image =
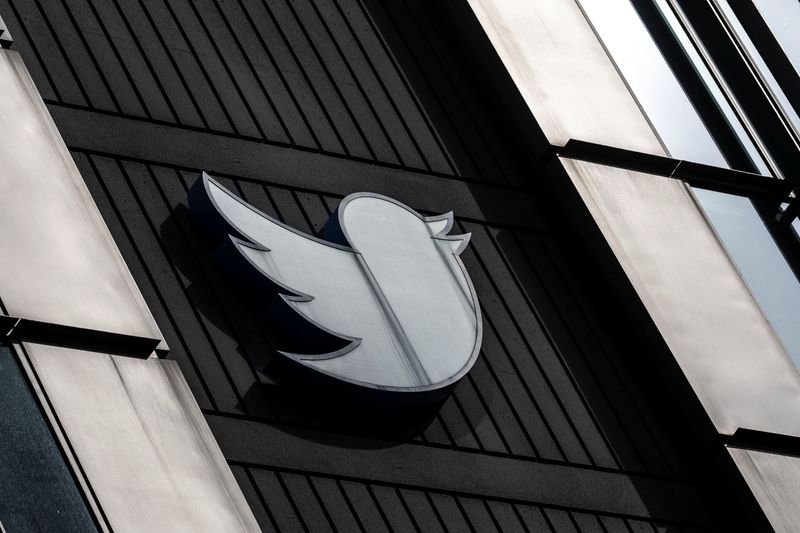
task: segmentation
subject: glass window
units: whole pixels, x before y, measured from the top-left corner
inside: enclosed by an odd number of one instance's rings
[[[790,61],[798,72],[800,72],[800,3],[796,0],[753,0],[754,4],[769,27]]]
[[[729,5],[727,1],[723,0],[718,3],[728,23],[735,33],[750,60],[766,84],[775,99],[775,106],[788,120],[787,126],[797,135],[800,130],[800,119],[777,81],[772,74],[752,41]],[[800,60],[800,37],[794,36],[791,42],[798,41],[795,43],[797,56]],[[795,0],[791,0],[797,8],[797,17],[796,21],[800,21],[800,3]],[[761,2],[765,4],[779,4],[783,2]],[[784,47],[787,57],[789,51]]]
[[[758,170],[763,175],[776,174],[771,172],[765,161],[769,156],[760,140],[754,135],[752,126],[746,129],[743,122],[748,122],[746,118],[732,95],[733,93],[720,76],[712,72],[707,53],[701,46],[699,39],[690,36],[687,32],[694,31],[689,27],[684,25],[679,18],[680,11],[675,3],[671,3],[667,0],[653,0],[682,47],[697,73],[702,79],[706,88],[712,96]],[[773,162],[772,167],[776,168]]]
[[[700,162],[718,166],[726,166],[725,160],[711,136],[633,7],[628,0],[580,0],[580,4],[615,64],[672,157]]]
[[[0,522],[7,533],[34,531],[83,532],[97,531],[68,466],[33,395],[12,351],[7,347],[0,345]]]
[[[580,0],[581,5],[623,77],[672,157],[724,167],[728,166],[723,156],[703,122],[629,0]],[[695,195],[770,322],[795,362],[800,366],[800,330],[797,326],[797,318],[800,314],[800,284],[749,199],[741,197],[695,189]],[[763,171],[766,166],[747,136],[741,136],[743,128],[725,99],[720,99],[721,91],[680,25],[667,0],[655,0],[675,34],[683,44],[695,67],[711,91],[756,164]]]
[[[747,198],[705,190],[695,189],[695,194],[767,317],[796,364],[800,367],[800,328],[798,324],[798,312],[800,308],[800,283],[786,262],[780,250],[770,235],[752,204]]]

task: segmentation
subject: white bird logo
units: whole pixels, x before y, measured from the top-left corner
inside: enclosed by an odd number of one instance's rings
[[[400,392],[436,391],[454,383],[468,372],[479,353],[482,331],[480,310],[472,283],[459,256],[469,241],[470,235],[448,235],[453,223],[453,212],[427,218],[400,202],[378,194],[354,193],[343,199],[323,230],[324,239],[307,235],[272,218],[233,194],[204,172],[189,192],[189,205],[197,223],[222,241],[219,253],[224,267],[241,278],[259,279],[266,296],[276,295],[302,318],[299,322],[308,326],[296,335],[311,335],[320,330],[343,340],[345,347],[322,354],[279,353],[320,373],[363,387]]]

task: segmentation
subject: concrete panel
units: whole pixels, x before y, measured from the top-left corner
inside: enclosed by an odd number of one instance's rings
[[[183,532],[226,532],[259,531],[258,526],[176,363],[155,358],[137,359],[34,344],[24,344],[34,368],[94,492],[113,530],[120,531]]]
[[[470,5],[513,80],[551,144],[562,145],[572,138],[663,156],[665,151],[575,0],[469,0]]]
[[[729,447],[728,451],[742,474],[775,531],[779,533],[787,533],[800,531],[800,483],[800,457],[752,450]]]
[[[3,162],[0,184],[0,225],[4,230],[0,246],[0,297],[7,313],[15,316],[76,327],[106,331],[161,340],[162,336],[152,317],[30,77],[18,53],[2,49],[0,54],[0,158]]]
[[[800,375],[698,205],[689,188],[680,181],[576,160],[562,159],[562,163],[638,294],[717,428],[722,434],[733,434],[738,427],[782,434],[800,436]]]

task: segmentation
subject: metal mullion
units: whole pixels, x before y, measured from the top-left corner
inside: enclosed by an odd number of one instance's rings
[[[800,76],[796,68],[788,58],[767,24],[751,0],[727,0],[728,4],[736,16],[780,87],[796,112],[800,115]]]
[[[665,0],[684,31],[693,44],[696,51],[701,58],[704,65],[711,75],[737,119],[746,131],[748,137],[769,169],[773,176],[783,179],[783,173],[766,146],[755,127],[738,101],[732,87],[728,84],[686,16],[674,0]],[[652,2],[655,0],[643,0]]]
[[[663,14],[654,0],[632,0],[633,5],[658,47],[703,122],[722,152],[723,156],[731,167],[746,172],[759,172],[740,139],[714,97],[708,89],[706,83]],[[757,150],[759,144],[751,138]],[[680,22],[680,18],[676,13],[676,17]],[[735,108],[728,102],[734,110],[736,114]]]
[[[785,175],[789,175],[796,182],[793,174],[800,165],[800,148],[795,137],[762,84],[753,67],[742,53],[741,44],[717,11],[711,0],[704,1],[692,0],[669,0],[678,4],[692,26],[698,30],[705,48],[727,84],[732,88],[738,102],[758,132],[760,138],[766,142],[768,149]]]
[[[637,171],[642,173],[684,181],[694,187],[765,201],[776,208],[772,213],[773,219],[779,204],[791,201],[790,183],[757,174],[637,152],[578,140],[572,139],[564,146],[552,146],[550,152],[559,156]]]
[[[783,223],[780,216],[780,207],[771,202],[765,202],[751,199],[756,209],[764,222],[766,227],[777,244],[779,249],[797,278],[800,282],[800,240],[794,231],[790,223],[786,224]]]
[[[779,129],[773,123],[767,132],[775,133],[764,137],[774,140],[780,138],[781,133],[792,142],[784,142],[778,151],[779,161],[777,166],[771,155],[775,150],[774,143],[766,147],[761,139],[765,132],[763,131],[765,120],[761,120],[761,125],[755,125],[748,116],[753,114],[751,96],[741,99],[741,79],[728,83],[723,72],[714,61],[714,57],[700,39],[694,29],[697,24],[698,15],[696,12],[693,20],[677,5],[689,1],[700,3],[695,0],[667,0],[675,15],[682,25],[717,82],[767,164],[777,176],[786,176],[780,170],[781,166],[789,173],[787,186],[798,183],[796,174],[792,174],[790,170],[799,168],[800,150],[793,135],[793,130],[786,128],[785,119],[769,99],[772,95],[764,92],[762,86],[758,86],[768,105],[781,121]],[[793,233],[791,227],[778,223],[779,203],[771,199],[758,198],[745,192],[723,191],[749,197],[762,220],[796,277],[800,280],[800,242]],[[713,108],[706,106],[698,106],[690,88],[697,82],[680,73],[686,73],[686,69],[673,69],[680,82],[695,105],[704,121],[709,128],[707,116],[713,112]],[[727,40],[734,46],[731,34],[732,30],[723,26],[723,22],[709,5],[711,13],[705,13],[706,17],[714,17],[704,22],[712,24],[715,19],[719,24],[715,42],[719,45]],[[727,160],[739,158],[731,152],[737,150],[737,145],[730,143],[722,143],[715,137]],[[749,65],[738,49],[734,49],[756,82],[761,81],[757,79],[754,65]],[[655,17],[643,17],[644,22],[656,22]],[[638,6],[645,1],[651,3],[655,0],[640,0],[633,3]],[[668,60],[676,59],[681,60],[679,55],[673,54]],[[703,32],[709,41],[711,32]],[[711,129],[712,135],[717,133]],[[684,56],[683,60],[690,60]]]
[[[714,11],[717,18],[723,26],[754,79],[759,86],[792,139],[797,149],[800,150],[800,133],[794,123],[789,119],[784,107],[780,101],[745,44],[741,35],[735,28],[721,6],[719,0],[708,0],[709,4]]]

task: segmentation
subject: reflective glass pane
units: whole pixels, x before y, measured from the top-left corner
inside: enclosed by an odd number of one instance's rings
[[[667,0],[654,0],[665,20],[680,43],[698,75],[702,78],[706,88],[711,94],[758,170],[762,175],[770,175],[771,173],[763,156],[769,157],[760,140],[754,136],[753,129],[747,130],[741,120],[748,120],[740,110],[737,102],[733,99],[732,92],[722,79],[711,71],[706,61],[707,54],[696,36],[692,37],[686,31],[694,31],[687,26],[685,27],[679,18],[682,14],[676,4],[672,3]],[[756,143],[760,145],[760,149],[756,147]]]
[[[800,312],[800,284],[762,222],[751,202],[746,198],[704,190],[694,189],[695,194],[767,317],[796,364],[800,367],[800,328],[797,323]]]
[[[11,350],[0,345],[0,522],[7,533],[36,531],[83,532],[97,531],[70,471]]]
[[[800,73],[800,3],[796,0],[753,0],[754,4],[778,41],[789,59],[793,64],[796,70]]]
[[[718,166],[727,166],[726,162],[713,139],[702,122],[695,109],[633,7],[628,0],[580,0],[580,4],[621,74],[662,140],[665,147],[674,158],[690,160]]]
[[[722,167],[728,166],[719,149],[629,0],[580,0],[581,5],[616,65],[672,156]],[[800,314],[800,285],[749,199],[696,189],[696,196],[772,325],[796,363],[800,365],[800,330],[797,326],[797,318]],[[742,140],[759,169],[766,170],[766,166],[759,156],[722,92],[679,22],[670,2],[663,0],[655,0],[659,7],[703,79]]]
[[[775,105],[779,110],[789,121],[788,126],[793,129],[796,134],[800,131],[800,119],[778,83],[765,63],[762,57],[739,20],[735,15],[726,0],[721,0],[718,4],[731,27],[734,31],[747,54],[771,92],[776,101]],[[797,7],[797,16],[800,17],[800,3],[795,0],[791,0]],[[800,54],[800,40],[798,46],[798,54]],[[800,18],[795,23],[795,29]],[[796,40],[800,38],[795,36]]]

